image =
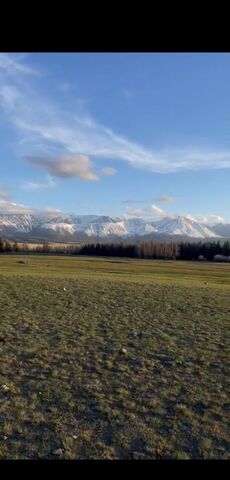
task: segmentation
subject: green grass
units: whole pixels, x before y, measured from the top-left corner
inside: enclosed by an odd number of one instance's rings
[[[161,458],[230,458],[229,415],[229,371],[230,265],[79,257],[23,256],[0,256],[0,459],[35,458],[56,458],[53,453],[57,449],[63,449],[60,458],[72,459]],[[123,347],[128,353],[119,353]]]
[[[37,276],[69,278],[103,280],[115,282],[119,281],[139,283],[165,283],[177,284],[185,286],[204,286],[204,281],[207,281],[209,287],[229,287],[230,264],[226,264],[204,263],[200,262],[153,260],[155,261],[131,259],[90,257],[80,256],[72,257],[32,255],[27,256],[13,255],[0,255],[0,273],[8,276],[11,275],[26,276],[30,275]]]

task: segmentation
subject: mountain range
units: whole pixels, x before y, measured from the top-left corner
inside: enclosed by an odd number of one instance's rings
[[[211,240],[219,239],[230,238],[230,224],[218,224],[211,227],[195,220],[184,216],[170,217],[166,217],[156,221],[147,220],[142,218],[131,218],[90,215],[64,215],[53,216],[47,215],[41,216],[29,214],[0,214],[0,237],[20,241],[41,241],[74,242],[108,240],[125,240],[154,239],[170,241],[186,239],[201,240],[207,239]]]

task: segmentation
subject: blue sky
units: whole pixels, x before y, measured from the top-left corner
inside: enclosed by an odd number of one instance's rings
[[[0,186],[0,212],[12,213],[45,211],[52,214],[58,211],[80,214],[95,214],[138,216],[158,219],[168,215],[187,215],[210,224],[230,220],[229,204],[230,156],[230,54],[186,53],[177,54],[143,53],[97,53],[53,53],[7,54],[1,53],[0,58],[0,152],[1,165]]]

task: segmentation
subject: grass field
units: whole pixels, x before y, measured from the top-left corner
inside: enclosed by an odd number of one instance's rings
[[[0,263],[0,459],[35,458],[95,459],[216,458],[230,458],[229,412],[229,379],[230,265],[218,264],[103,258],[1,255]]]

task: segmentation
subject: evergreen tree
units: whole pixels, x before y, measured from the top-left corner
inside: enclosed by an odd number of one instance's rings
[[[0,253],[4,252],[5,247],[4,249],[4,243],[0,237]]]

